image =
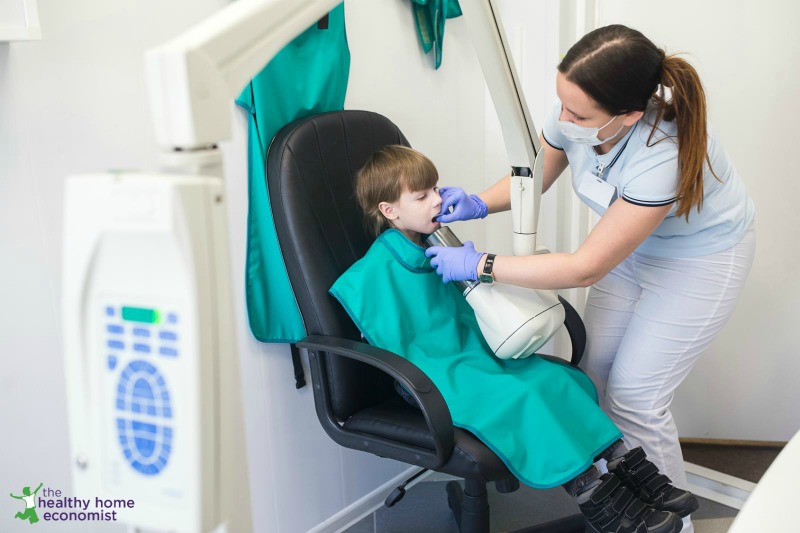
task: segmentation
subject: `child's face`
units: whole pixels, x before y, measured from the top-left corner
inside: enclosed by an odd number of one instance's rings
[[[442,201],[437,186],[426,190],[413,192],[405,190],[397,201],[392,203],[381,203],[381,210],[393,226],[401,231],[416,242],[420,234],[430,234],[440,227],[440,223],[432,221],[434,217],[439,215]]]

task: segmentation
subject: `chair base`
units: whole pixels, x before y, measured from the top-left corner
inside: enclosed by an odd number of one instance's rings
[[[456,481],[449,481],[446,486],[449,507],[452,511],[460,533],[490,533],[490,513],[486,488],[486,484],[475,480],[465,479],[465,489]],[[585,533],[585,522],[581,513],[509,533]]]

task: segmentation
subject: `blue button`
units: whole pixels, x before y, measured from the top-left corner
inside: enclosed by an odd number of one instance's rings
[[[109,333],[116,334],[120,334],[124,333],[124,329],[122,326],[118,325],[109,324],[106,328]]]
[[[150,336],[150,330],[146,328],[139,328],[137,327],[132,330],[134,336],[144,337],[149,338]]]
[[[108,342],[107,340],[107,345],[109,348],[116,349],[124,349],[124,343],[121,341],[113,340],[109,340]]]
[[[152,388],[146,379],[139,378],[134,384],[133,391],[133,396],[136,398],[140,398],[151,401],[154,399],[154,392]]]
[[[167,316],[167,321],[168,323],[172,323],[174,324],[178,322],[178,318],[176,313],[169,313]]]
[[[121,410],[125,410],[125,401],[121,399],[119,399],[116,401],[116,405],[117,409]]]
[[[143,433],[146,433],[155,436],[159,427],[154,424],[144,422],[136,421],[132,421],[132,429],[140,435]]]
[[[168,408],[163,408],[162,415],[166,418],[170,418],[172,417],[172,413],[171,409],[167,407]]]
[[[109,306],[108,305],[105,309],[105,312],[107,316],[113,316],[115,315],[115,311],[113,307]]]
[[[134,351],[139,352],[148,353],[152,352],[150,346],[146,344],[136,343],[133,346]]]
[[[158,468],[154,465],[141,465],[140,467],[140,471],[146,475],[153,475],[158,473],[159,472]]]
[[[147,457],[151,456],[155,448],[155,441],[149,438],[135,437],[134,439],[136,448],[142,456]]]
[[[175,332],[169,331],[160,331],[159,333],[159,337],[160,339],[173,341],[177,340],[177,335]]]
[[[114,355],[109,355],[107,358],[107,362],[108,368],[109,370],[113,370],[116,368],[117,364],[118,361],[116,356]]]
[[[159,352],[161,355],[170,356],[177,356],[178,354],[177,350],[173,348],[167,347],[162,347],[164,346],[160,347]]]

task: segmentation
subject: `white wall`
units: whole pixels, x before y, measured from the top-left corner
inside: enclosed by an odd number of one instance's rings
[[[800,427],[800,390],[797,386],[800,367],[797,350],[796,298],[800,297],[798,239],[800,235],[800,212],[795,205],[800,191],[795,161],[800,103],[797,97],[800,80],[800,37],[795,26],[800,17],[800,6],[792,0],[757,2],[710,0],[701,2],[682,0],[656,4],[634,0],[600,0],[601,24],[622,23],[638,29],[670,52],[688,52],[687,59],[696,66],[705,85],[709,106],[710,120],[744,180],[756,204],[757,253],[753,269],[735,315],[678,391],[672,408],[682,437],[787,441]]]

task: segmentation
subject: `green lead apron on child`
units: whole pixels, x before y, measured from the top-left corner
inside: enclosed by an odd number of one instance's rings
[[[494,356],[482,337],[472,309],[454,285],[444,283],[430,266],[423,249],[410,241],[399,230],[389,229],[379,236],[366,255],[337,280],[330,291],[342,304],[369,343],[401,355],[421,369],[438,387],[450,410],[454,425],[469,430],[495,452],[522,482],[535,488],[549,488],[565,483],[585,471],[599,454],[623,436],[598,406],[596,392],[587,375],[565,363],[555,362],[536,356],[520,360],[501,360]]]

